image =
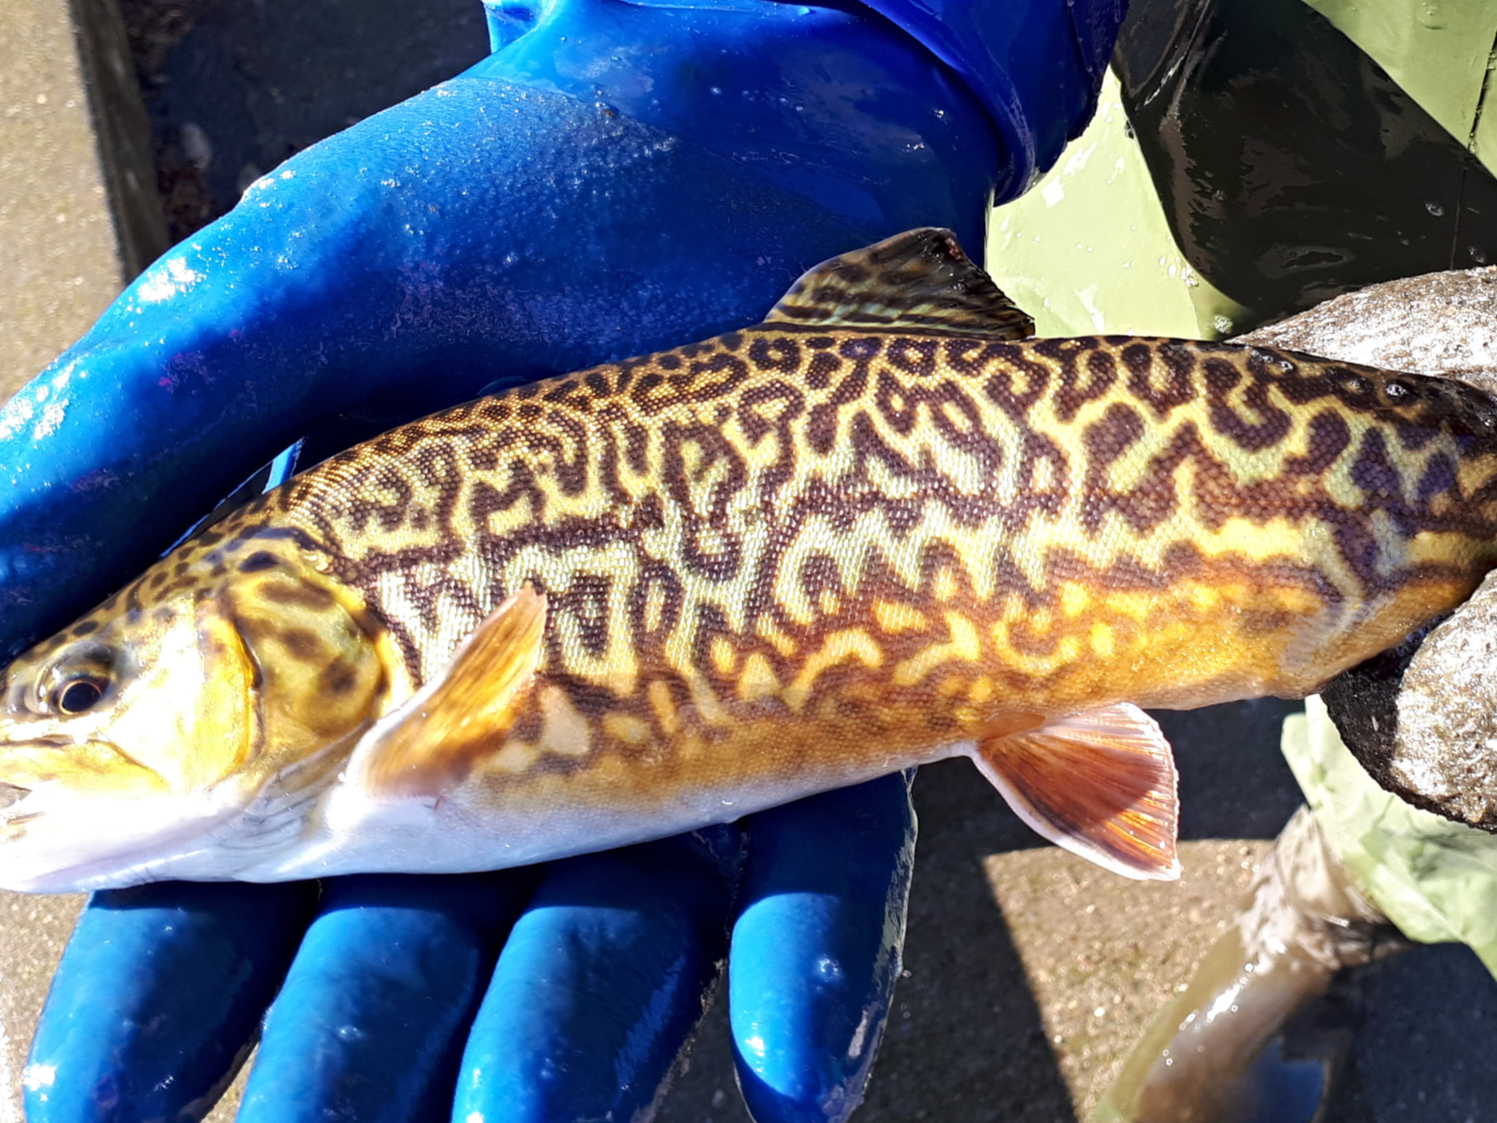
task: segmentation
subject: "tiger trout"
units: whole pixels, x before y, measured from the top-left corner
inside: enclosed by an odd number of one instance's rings
[[[1169,746],[1141,706],[1186,708],[1262,695],[1302,696],[1466,598],[1497,559],[1497,405],[1465,385],[1254,347],[1133,337],[1028,339],[1031,324],[941,230],[920,230],[827,262],[807,273],[760,324],[704,342],[563,376],[437,413],[331,458],[198,533],[97,609],[19,658],[5,673],[0,728],[0,886],[41,891],[89,889],[163,878],[274,880],[363,871],[456,872],[524,864],[676,833],[946,756],[965,753],[1029,825],[1061,845],[1131,877],[1175,877],[1176,782]]]

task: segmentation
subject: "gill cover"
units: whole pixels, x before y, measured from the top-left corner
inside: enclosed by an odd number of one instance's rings
[[[339,745],[358,735],[377,718],[388,689],[387,663],[394,664],[387,651],[387,637],[352,591],[317,571],[304,552],[283,541],[270,548],[255,541],[256,549],[243,548],[233,580],[227,583],[223,595],[228,614],[253,664],[258,723],[262,730],[260,751],[274,770],[289,766],[324,748]]]
[[[376,646],[358,618],[357,606],[343,603],[330,580],[315,571],[301,551],[279,542],[262,549],[252,540],[218,546],[190,542],[88,617],[19,658],[7,672],[0,731],[0,886],[52,892],[170,876],[225,877],[267,856],[264,847],[282,844],[262,826],[274,820],[292,829],[309,806],[304,793],[331,778],[339,746],[348,746],[378,715],[387,680]]]

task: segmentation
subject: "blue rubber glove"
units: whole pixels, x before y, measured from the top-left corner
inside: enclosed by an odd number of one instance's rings
[[[360,876],[327,881],[321,899],[306,882],[267,886],[162,884],[96,894],[86,908],[58,970],[26,1071],[26,1108],[29,1121],[194,1119],[214,1101],[273,998],[239,1118],[244,1123],[326,1120],[472,1119],[524,1123],[641,1116],[656,1099],[700,1014],[731,940],[730,1006],[743,1093],[760,1123],[844,1119],[858,1101],[879,1041],[896,973],[915,840],[907,777],[898,775],[796,803],[726,827],[525,870],[445,877]]]
[[[14,650],[120,584],[257,465],[303,433],[316,451],[472,394],[497,377],[512,383],[710,335],[758,319],[807,265],[915,225],[950,225],[976,255],[993,186],[1014,179],[1003,141],[1024,113],[987,102],[911,32],[866,13],[748,2],[685,9],[560,0],[548,7],[492,5],[496,54],[464,75],[302,153],[252,188],[238,209],[166,255],[0,417],[0,463],[10,484],[0,506],[0,642]],[[274,995],[241,1117],[245,1120],[471,1118],[524,1121],[636,1116],[655,1101],[731,942],[730,999],[743,1086],[759,1119],[842,1119],[859,1100],[896,972],[914,828],[906,778],[897,776],[757,816],[742,825],[524,871],[465,877],[361,877],[308,886],[156,886],[96,895],[67,950],[34,1043],[26,1103],[31,1120],[190,1118],[207,1109]],[[1071,43],[1051,74],[1027,60],[1032,81],[1072,92],[1050,113],[1079,128],[1091,77],[1066,3],[1012,3],[1001,41],[1026,58],[1023,27],[1049,28],[1037,41]]]

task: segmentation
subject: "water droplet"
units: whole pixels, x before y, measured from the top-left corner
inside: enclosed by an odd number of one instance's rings
[[[1423,27],[1432,30],[1440,30],[1447,26],[1447,18],[1439,0],[1424,0],[1418,11],[1418,20]]]
[[[1444,213],[1444,209],[1442,205],[1435,201],[1426,201],[1425,208],[1429,214],[1435,217],[1441,217]]]

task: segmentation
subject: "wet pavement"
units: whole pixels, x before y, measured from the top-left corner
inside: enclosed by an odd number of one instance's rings
[[[1128,883],[1035,840],[964,760],[925,769],[915,789],[922,824],[905,962],[883,1049],[860,1121],[1066,1121],[1083,1119],[1144,1024],[1216,938],[1263,851],[1298,803],[1297,789],[1275,746],[1285,703],[1264,702],[1161,717],[1180,760],[1185,876],[1174,885]],[[428,0],[418,20],[400,0],[128,0],[124,3],[167,221],[177,238],[231,206],[243,184],[318,138],[459,70],[487,49],[477,0]],[[92,136],[80,58],[61,0],[7,0],[0,10],[0,247],[0,376],[8,393],[87,327],[128,273],[131,250],[109,196],[108,152]],[[1367,980],[1366,1023],[1328,1119],[1335,1123],[1497,1120],[1497,1060],[1485,1037],[1497,1022],[1497,986],[1465,948],[1420,949],[1381,968]],[[29,1032],[77,899],[0,896],[0,1043],[0,1123],[9,1123]],[[709,1015],[689,1065],[657,1116],[668,1123],[725,1123],[746,1120],[734,1086],[720,1002]]]

